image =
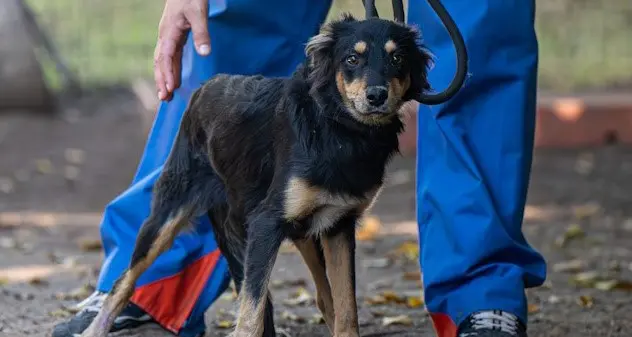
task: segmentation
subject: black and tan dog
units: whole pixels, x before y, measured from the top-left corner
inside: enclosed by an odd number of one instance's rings
[[[405,25],[376,18],[360,21],[346,14],[340,20],[324,25],[320,33],[309,41],[306,48],[307,59],[290,78],[221,75],[215,76],[194,93],[184,116],[173,148],[155,188],[151,214],[144,224],[138,236],[130,267],[117,282],[99,314],[83,336],[88,337],[103,337],[132,294],[137,279],[159,255],[170,247],[176,235],[187,226],[192,218],[209,213],[220,249],[230,265],[230,271],[240,293],[239,317],[233,335],[239,337],[274,336],[273,308],[267,285],[282,240],[289,239],[296,244],[314,279],[317,290],[317,303],[331,332],[337,337],[358,336],[357,310],[355,293],[354,234],[358,220],[376,198],[383,182],[388,161],[398,150],[398,135],[403,128],[399,113],[402,104],[410,100],[419,100],[421,93],[430,89],[425,75],[431,57],[419,46],[418,33]]]

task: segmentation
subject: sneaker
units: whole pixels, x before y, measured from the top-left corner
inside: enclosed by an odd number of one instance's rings
[[[80,310],[77,314],[68,320],[55,326],[51,337],[80,337],[81,333],[88,327],[101,309],[107,294],[102,292],[97,291],[92,294],[82,302],[76,305]],[[153,322],[152,318],[138,307],[130,303],[121,313],[116,319],[110,331],[115,332],[127,329],[132,329],[148,323]]]
[[[514,315],[510,313],[498,310],[492,311],[483,311],[472,314],[465,319],[460,325],[457,332],[458,337],[527,337],[526,326]]]

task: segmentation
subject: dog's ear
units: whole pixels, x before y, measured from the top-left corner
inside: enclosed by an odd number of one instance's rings
[[[409,37],[405,40],[410,41],[411,45],[409,49],[408,62],[410,66],[410,86],[403,98],[405,101],[412,100],[419,100],[422,93],[430,90],[431,88],[427,78],[428,70],[432,63],[432,56],[420,42],[420,34],[418,30],[412,27],[408,27],[409,31]]]
[[[326,85],[327,81],[333,78],[333,50],[335,42],[334,36],[333,25],[330,23],[322,26],[319,33],[311,38],[306,45],[305,51],[309,64],[309,72],[308,79],[312,84],[312,89],[317,90]]]

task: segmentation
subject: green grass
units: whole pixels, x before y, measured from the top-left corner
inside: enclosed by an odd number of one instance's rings
[[[85,85],[104,85],[126,83],[137,77],[151,77],[151,61],[158,22],[164,1],[148,0],[27,0],[39,16],[42,24],[53,38],[64,57]],[[540,86],[544,89],[561,92],[609,87],[621,84],[632,84],[632,2],[628,0],[538,0],[537,31],[540,43]],[[363,11],[359,0],[335,0],[329,18],[336,16],[343,11],[350,11],[361,16]],[[383,17],[393,16],[389,1],[378,0],[378,9]],[[58,83],[54,69],[44,61],[46,74],[52,84]]]

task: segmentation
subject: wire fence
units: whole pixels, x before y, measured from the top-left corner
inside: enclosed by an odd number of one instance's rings
[[[148,0],[103,1],[99,0],[26,0],[38,16],[38,20],[51,37],[71,68],[75,71],[84,86],[127,83],[139,77],[150,78],[153,51],[158,23],[164,1]],[[542,89],[554,91],[601,90],[616,87],[632,87],[632,0],[537,0],[537,31],[540,43],[540,85]],[[335,0],[329,17],[344,11],[363,14],[360,0]],[[388,15],[390,1],[377,1],[381,15]],[[49,71],[50,82],[55,80]]]

